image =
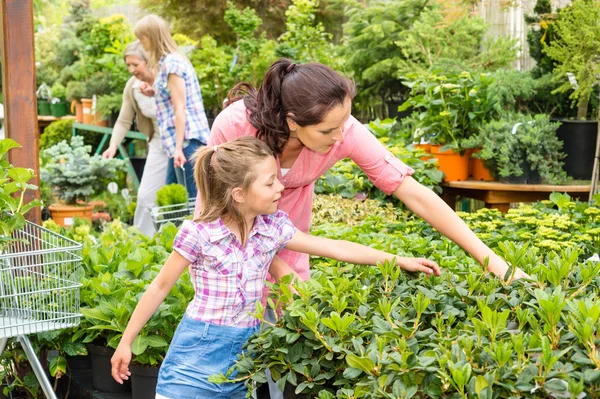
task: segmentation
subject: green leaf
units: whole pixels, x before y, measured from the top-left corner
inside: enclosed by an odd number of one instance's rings
[[[349,366],[363,371],[368,374],[372,374],[375,368],[375,364],[370,358],[366,357],[360,357],[353,354],[346,354],[346,361]]]

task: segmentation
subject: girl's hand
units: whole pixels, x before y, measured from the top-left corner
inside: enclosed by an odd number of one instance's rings
[[[433,275],[440,276],[441,272],[439,265],[435,262],[425,258],[397,258],[397,263],[403,270],[411,272],[422,272],[428,275],[435,274]]]
[[[504,278],[509,269],[508,265],[502,258],[495,254],[489,257],[487,268],[489,272],[493,273],[497,276],[502,280],[504,280]],[[531,277],[526,273],[519,268],[517,268],[512,279],[506,282],[510,283],[515,280],[523,278],[531,279]]]
[[[149,97],[153,97],[155,94],[155,92],[152,86],[152,85],[149,84],[145,82],[141,82],[139,86],[139,89],[141,93]]]
[[[186,158],[183,152],[184,151],[180,149],[176,149],[173,158],[174,163],[174,167],[183,167],[186,162]]]
[[[128,366],[131,362],[132,354],[130,346],[129,346],[120,343],[111,359],[111,366],[112,364],[111,372],[112,376],[118,384],[123,384],[124,380],[128,380],[131,374],[129,370],[128,371]]]

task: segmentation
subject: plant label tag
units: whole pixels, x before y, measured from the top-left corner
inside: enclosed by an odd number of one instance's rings
[[[63,222],[66,227],[73,225],[74,221],[74,218],[64,218],[64,222]]]
[[[574,74],[570,72],[567,72],[566,74],[573,89],[577,90],[578,88],[578,83],[576,78]]]

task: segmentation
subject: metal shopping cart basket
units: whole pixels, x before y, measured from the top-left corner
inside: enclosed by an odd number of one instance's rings
[[[164,206],[157,206],[149,208],[149,210],[155,228],[158,232],[162,226],[168,222],[171,222],[178,226],[189,216],[193,214],[194,212],[196,198],[190,198],[187,203]]]
[[[37,225],[27,222],[25,226],[11,235],[13,239],[0,254],[0,353],[5,349],[8,338],[15,337],[21,344],[46,397],[50,399],[56,399],[53,389],[26,335],[72,327],[80,323],[80,285],[78,275],[80,266],[82,245]]]

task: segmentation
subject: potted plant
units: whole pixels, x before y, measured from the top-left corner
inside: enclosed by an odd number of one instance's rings
[[[493,82],[493,78],[484,73],[474,74],[465,71],[457,75],[451,75],[445,76],[438,73],[412,74],[402,83],[411,88],[410,98],[399,108],[400,112],[410,107],[414,108],[415,131],[414,140],[418,143],[423,141],[431,144],[430,151],[438,160],[440,169],[444,172],[446,181],[459,180],[467,180],[469,173],[469,158],[462,141],[476,133],[479,126],[497,114],[497,108],[487,95],[487,89]]]
[[[88,88],[84,82],[80,81],[75,81],[73,80],[68,83],[66,87],[66,96],[67,100],[71,103],[70,108],[71,113],[75,114],[77,123],[84,123],[84,115],[83,108],[82,99],[88,97]]]
[[[66,101],[66,90],[65,86],[58,82],[52,86],[51,91],[52,100],[50,105],[51,111],[52,116],[59,118],[67,115],[68,111],[69,105]]]
[[[49,206],[53,218],[58,223],[64,226],[72,225],[75,216],[91,221],[93,206],[86,204],[88,198],[96,192],[104,187],[104,181],[113,176],[119,170],[124,170],[124,164],[122,160],[114,159],[104,159],[99,155],[90,156],[91,146],[84,145],[83,136],[72,136],[70,146],[65,140],[47,149],[43,153],[46,162],[41,171],[42,178],[51,186],[59,201]]]
[[[596,1],[574,0],[571,5],[560,10],[558,17],[553,24],[554,37],[550,44],[544,47],[544,52],[554,61],[553,80],[561,85],[551,94],[570,92],[571,103],[578,106],[577,121],[563,120],[558,134],[560,139],[564,141],[564,146],[567,157],[565,161],[565,171],[576,179],[590,179],[592,172],[596,139],[599,122],[585,121],[588,116],[589,101],[600,74],[600,59],[599,55],[600,41],[600,29],[598,29],[598,15],[600,15],[600,3]]]
[[[561,184],[567,180],[567,174],[562,170],[564,154],[562,152],[562,144],[555,134],[559,124],[550,121],[547,115],[542,114],[533,116],[514,114],[499,120],[491,121],[481,127],[477,134],[464,141],[465,145],[482,148],[481,150],[473,154],[474,158],[481,159],[486,167],[503,182],[519,184],[536,184],[542,182],[552,184]]]
[[[122,105],[123,97],[122,93],[113,93],[113,94],[98,96],[97,110],[100,114],[101,118],[107,120],[109,127],[114,127],[115,124]]]
[[[37,97],[37,108],[39,116],[47,116],[51,115],[50,103],[51,101],[51,94],[50,89],[47,85],[43,83],[39,87],[36,93]]]

